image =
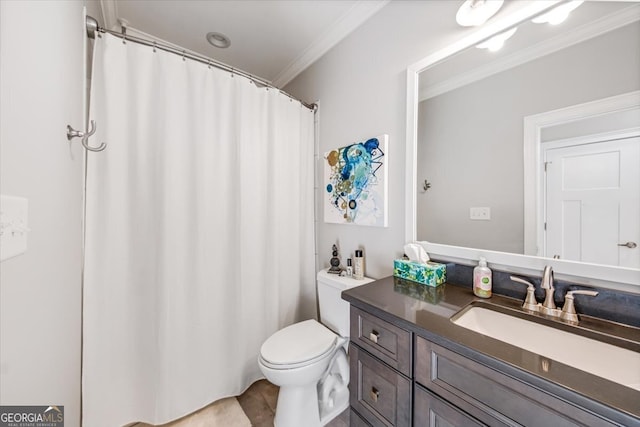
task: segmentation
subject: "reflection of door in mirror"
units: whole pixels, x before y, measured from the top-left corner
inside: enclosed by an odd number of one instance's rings
[[[640,241],[640,137],[607,134],[552,141],[543,144],[545,172],[545,256],[594,263],[636,268],[640,268],[640,251],[633,243]],[[624,239],[630,245],[621,244]]]
[[[523,121],[526,117],[640,90],[640,21],[634,20],[615,29],[608,29],[586,39],[506,69],[502,69],[448,91],[421,98],[418,109],[417,182],[429,181],[431,188],[416,195],[417,239],[444,244],[523,254],[537,254],[526,250],[525,226],[524,175]],[[490,220],[470,219],[472,208],[490,207]],[[428,81],[431,70],[427,69],[420,77],[422,83]],[[588,258],[586,262],[609,263]],[[464,52],[455,59],[461,63]],[[542,255],[543,248],[538,247],[537,255]]]

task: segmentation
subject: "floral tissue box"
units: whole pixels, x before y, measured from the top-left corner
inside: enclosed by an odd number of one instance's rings
[[[420,283],[427,286],[436,287],[444,283],[446,279],[446,266],[447,265],[429,262],[427,264],[404,260],[394,260],[394,276]]]

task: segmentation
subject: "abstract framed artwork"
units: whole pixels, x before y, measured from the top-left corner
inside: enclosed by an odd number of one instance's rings
[[[387,186],[387,155],[388,135],[385,134],[327,152],[324,156],[324,221],[330,223],[352,224],[383,227],[387,226],[388,207]]]

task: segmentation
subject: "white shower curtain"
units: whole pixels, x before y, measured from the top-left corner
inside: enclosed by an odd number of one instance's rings
[[[99,129],[89,143],[107,142],[106,151],[88,154],[87,170],[83,356],[83,420],[86,427],[115,427],[138,421],[159,424],[178,418],[225,396],[236,395],[261,376],[257,363],[260,345],[273,332],[290,323],[315,316],[315,277],[313,231],[313,112],[277,91],[257,87],[249,80],[197,62],[108,35],[96,39],[92,87],[91,114]]]

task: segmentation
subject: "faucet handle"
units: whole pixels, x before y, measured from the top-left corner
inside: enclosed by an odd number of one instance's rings
[[[530,282],[521,278],[514,276],[510,276],[511,280],[519,283],[527,285],[527,295],[525,299],[524,303],[522,307],[523,309],[536,312],[539,311],[539,305],[535,297],[535,289],[534,285]]]
[[[568,297],[572,299],[574,294],[579,294],[591,296],[597,296],[598,294],[598,292],[596,291],[582,290],[571,290],[573,291],[568,291],[565,297],[566,298]]]
[[[578,290],[568,291],[565,297],[565,301],[560,318],[570,323],[578,324],[578,318],[577,314],[575,310],[574,299],[574,294],[578,294],[592,296],[598,296],[598,291]]]

